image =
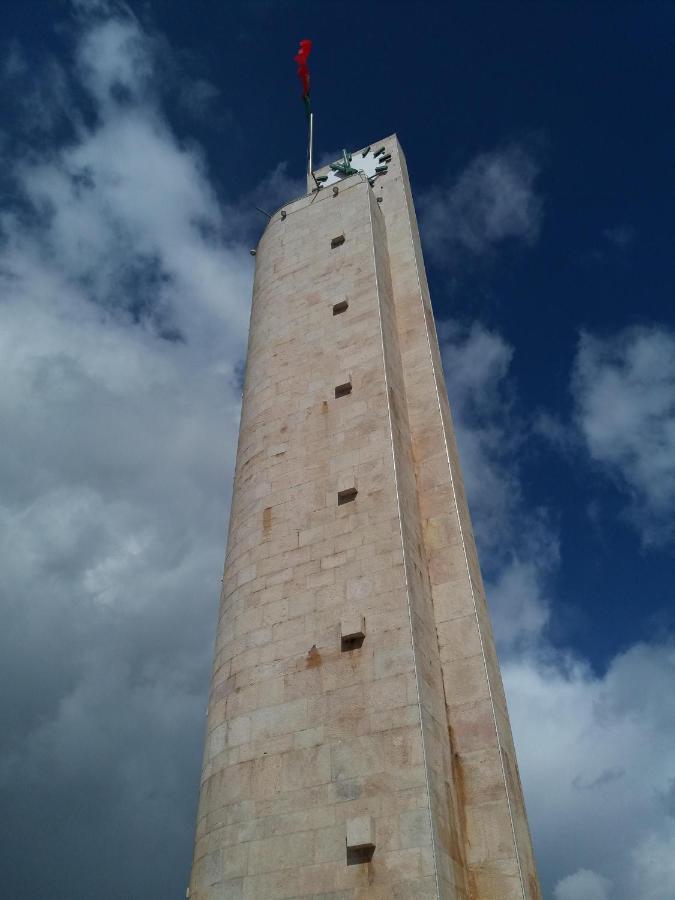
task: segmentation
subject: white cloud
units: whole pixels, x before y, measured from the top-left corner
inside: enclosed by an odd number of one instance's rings
[[[613,659],[605,675],[597,676],[580,659],[556,655],[543,642],[535,654],[506,660],[503,671],[538,862],[549,887],[557,877],[562,883],[559,900],[585,895],[571,890],[586,882],[574,875],[582,867],[612,880],[611,900],[658,900],[670,894],[647,888],[643,876],[645,859],[649,857],[652,882],[673,890],[672,866],[665,848],[672,845],[675,821],[664,813],[664,799],[675,773],[672,733],[675,709],[670,687],[675,676],[675,653],[671,645],[638,644]]]
[[[149,91],[153,89],[153,58],[148,37],[130,16],[122,18],[107,18],[102,24],[88,30],[79,42],[77,57],[81,78],[88,91],[98,103],[99,110],[104,114],[121,102],[145,100]]]
[[[675,334],[658,327],[628,329],[616,335],[603,339],[585,333],[581,335],[575,365],[573,384],[577,423],[591,457],[605,468],[630,497],[629,517],[640,532],[645,543],[664,543],[673,537],[673,514],[675,510]]]
[[[493,625],[499,640],[500,648],[512,648],[534,638],[538,640],[549,619],[550,604],[546,594],[546,578],[551,562],[550,558],[557,559],[557,540],[543,527],[542,531],[549,544],[544,550],[548,550],[548,557],[537,558],[526,543],[521,552],[527,557],[523,560],[514,547],[512,558],[493,578],[488,585]]]
[[[534,188],[539,168],[533,156],[521,146],[512,144],[505,148],[481,154],[474,159],[452,184],[446,187],[437,186],[421,197],[419,203],[425,245],[437,260],[449,266],[455,266],[462,257],[487,254],[498,244],[511,239],[531,243],[535,241],[539,233],[542,215],[542,202]]]
[[[568,876],[558,883],[555,890],[556,900],[610,900],[610,894],[611,882],[607,879],[588,869],[581,869],[572,875]]]
[[[501,649],[514,649],[538,638],[549,618],[548,577],[558,560],[558,538],[545,510],[528,508],[523,497],[519,455],[527,430],[526,424],[520,421],[508,372],[514,351],[500,335],[476,322],[466,329],[453,321],[439,324],[443,361],[455,427],[461,452],[463,474],[488,588],[495,627]]]
[[[240,236],[239,210],[226,208],[214,192],[202,156],[176,139],[160,108],[153,41],[127,13],[111,14],[108,4],[81,4],[75,70],[62,73],[58,99],[33,72],[24,127],[33,132],[37,98],[54,112],[45,129],[62,114],[62,96],[74,84],[93,101],[96,117],[87,124],[72,104],[69,136],[3,164],[13,179],[16,203],[0,211],[0,333],[2,441],[0,445],[0,541],[3,559],[0,702],[4,713],[0,746],[0,792],[14,824],[4,838],[5,858],[13,860],[2,889],[13,896],[25,896],[27,872],[33,896],[65,897],[75,883],[80,896],[132,896],[171,896],[187,876],[207,687],[240,400],[239,369],[244,355],[250,297],[251,260]],[[7,73],[15,90],[23,71],[15,62]],[[41,846],[39,867],[34,865],[36,843]],[[109,866],[110,853],[126,864]]]
[[[456,427],[462,450],[463,474],[477,528],[481,529],[481,541],[498,545],[505,529],[509,529],[511,508],[519,492],[517,472],[513,464],[516,442],[506,427],[511,406],[506,378],[513,351],[499,335],[476,323],[466,328],[455,322],[439,322],[438,332],[441,343],[443,363]]]
[[[469,330],[453,324],[440,327],[448,386],[483,567],[488,574],[487,591],[498,643],[532,834],[545,896],[563,900],[661,900],[675,894],[675,754],[672,744],[675,702],[671,688],[675,675],[675,647],[668,643],[638,643],[612,659],[604,673],[595,673],[588,662],[571,652],[561,652],[548,640],[546,628],[552,603],[550,577],[558,563],[558,541],[547,511],[532,510],[523,493],[519,454],[526,447],[530,432],[518,415],[518,400],[508,373],[513,351],[500,336],[475,323]]]
[[[640,891],[641,900],[660,900],[673,896],[675,881],[675,821],[672,815],[659,833],[650,833],[632,852],[632,861],[635,868],[634,889]]]

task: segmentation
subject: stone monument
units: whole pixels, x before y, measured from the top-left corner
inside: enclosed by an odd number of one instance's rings
[[[508,714],[459,463],[405,159],[395,135],[343,158],[310,178],[307,195],[291,201],[271,217],[257,248],[252,310],[230,526],[214,662],[192,874],[188,894],[191,900],[303,898],[409,900],[538,900],[540,895]]]

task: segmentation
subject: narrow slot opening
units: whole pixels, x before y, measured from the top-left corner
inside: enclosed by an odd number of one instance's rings
[[[347,503],[351,502],[355,500],[358,492],[356,488],[352,487],[338,492],[338,505],[343,505]]]
[[[352,390],[352,386],[351,382],[347,382],[342,384],[335,387],[335,399],[340,398],[351,394]]]
[[[333,305],[333,316],[338,315],[346,311],[348,307],[348,301],[344,300]]]
[[[341,245],[345,242],[345,234],[341,234],[331,239],[331,250]]]

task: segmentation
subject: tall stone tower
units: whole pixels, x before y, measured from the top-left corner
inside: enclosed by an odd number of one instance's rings
[[[508,715],[460,469],[405,160],[395,135],[342,161],[342,171],[326,170],[322,188],[292,201],[272,217],[258,245],[247,364],[228,545],[210,699],[193,868],[188,895],[192,900],[304,898],[407,900],[537,900],[540,896]]]

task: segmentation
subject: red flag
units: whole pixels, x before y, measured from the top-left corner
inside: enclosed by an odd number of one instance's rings
[[[302,85],[303,92],[302,96],[308,112],[310,103],[310,78],[308,66],[308,58],[311,52],[312,42],[310,39],[300,40],[298,54],[293,58],[297,65],[297,73]]]

